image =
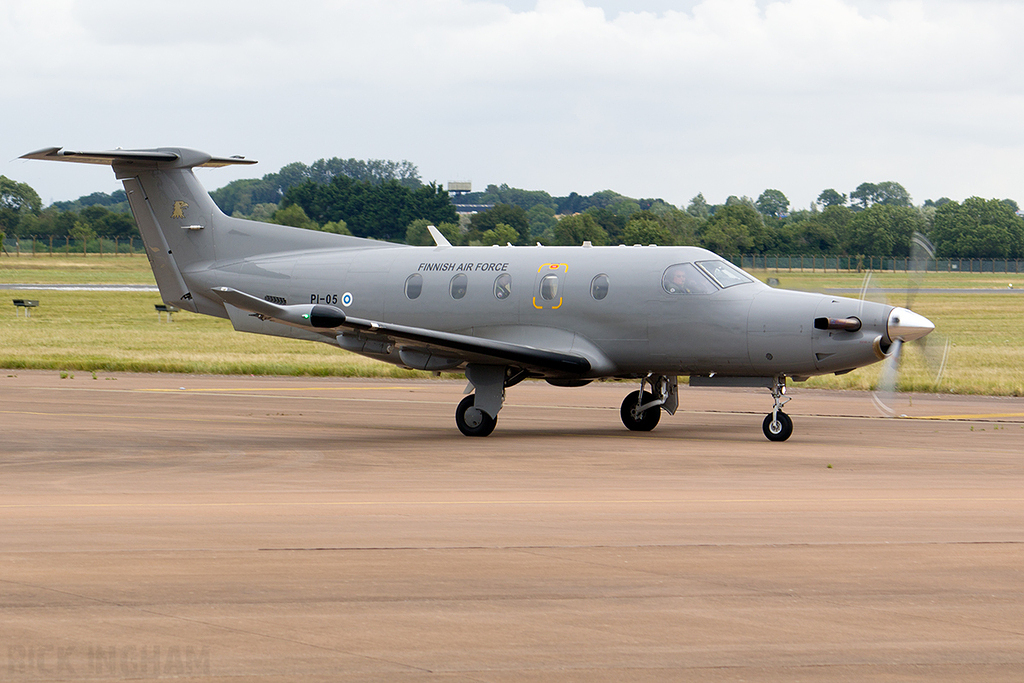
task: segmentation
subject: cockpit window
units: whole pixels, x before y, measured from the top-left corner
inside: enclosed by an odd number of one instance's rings
[[[663,286],[666,292],[673,294],[703,294],[715,291],[716,287],[703,272],[690,263],[683,263],[671,266],[665,272],[663,279]]]
[[[727,262],[722,260],[698,261],[698,265],[716,281],[721,287],[726,288],[736,285],[749,283],[753,281],[746,273]]]
[[[468,283],[468,277],[464,274],[460,273],[453,277],[450,284],[450,293],[452,298],[457,300],[462,298],[466,295]]]

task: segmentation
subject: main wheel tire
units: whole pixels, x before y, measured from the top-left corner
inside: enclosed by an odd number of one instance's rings
[[[638,389],[626,396],[621,405],[620,414],[623,423],[630,431],[651,431],[657,426],[662,412],[660,406],[652,407],[637,415],[634,410],[637,406],[654,400],[654,396],[649,392],[643,392],[642,398]]]
[[[790,417],[782,411],[777,411],[777,420],[773,420],[773,416],[769,413],[765,418],[763,422],[763,431],[766,437],[771,441],[781,442],[787,440],[791,435],[793,431],[793,423]]]
[[[496,425],[496,417],[492,417],[475,407],[475,395],[467,395],[459,404],[456,413],[456,423],[460,431],[466,436],[485,437],[492,433]]]

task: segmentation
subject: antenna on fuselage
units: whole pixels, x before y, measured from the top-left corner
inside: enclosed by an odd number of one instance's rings
[[[452,247],[451,243],[447,239],[434,225],[428,225],[427,228],[430,234],[434,240],[437,247],[444,248]]]

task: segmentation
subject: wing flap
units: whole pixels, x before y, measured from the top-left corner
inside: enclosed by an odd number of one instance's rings
[[[300,305],[294,306],[281,306],[229,287],[217,287],[211,291],[226,303],[261,317],[309,329],[350,329],[378,337],[386,337],[395,341],[396,346],[412,345],[428,353],[439,352],[450,359],[508,364],[573,376],[585,374],[591,370],[591,362],[584,356],[481,337],[416,327],[405,326],[349,317],[334,307]],[[317,316],[315,309],[329,309]]]
[[[571,375],[581,375],[590,371],[592,363],[586,358],[579,355],[468,335],[414,327],[363,320],[347,317],[344,326],[364,332],[391,337],[400,342],[410,342],[462,358],[481,357],[511,364]]]

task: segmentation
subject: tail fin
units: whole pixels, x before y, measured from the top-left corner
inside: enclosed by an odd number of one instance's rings
[[[117,178],[123,183],[162,297],[165,302],[196,312],[225,316],[223,305],[199,292],[193,293],[187,283],[187,272],[214,261],[237,260],[270,252],[366,245],[364,239],[236,219],[223,214],[193,174],[192,168],[257,163],[240,157],[214,157],[206,153],[186,148],[162,148],[147,150],[116,150],[96,152],[72,151],[54,147],[27,154],[20,158],[111,165]]]

